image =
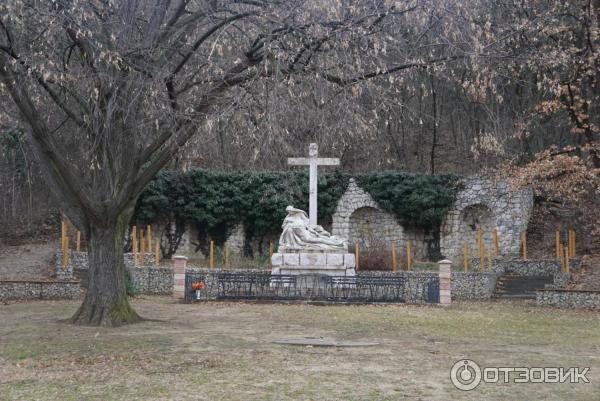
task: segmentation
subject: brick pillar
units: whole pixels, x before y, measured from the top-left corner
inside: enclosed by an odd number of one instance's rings
[[[451,270],[452,262],[446,259],[438,262],[439,270],[439,301],[440,305],[445,306],[449,306],[451,303]]]
[[[187,263],[187,257],[183,256],[173,256],[174,263],[173,272],[173,297],[176,299],[184,299],[185,295],[185,275]]]

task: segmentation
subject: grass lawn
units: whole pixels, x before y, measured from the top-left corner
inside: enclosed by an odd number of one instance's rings
[[[133,304],[143,316],[157,320],[117,329],[75,327],[58,321],[74,312],[79,302],[73,301],[20,303],[0,306],[0,400],[323,400],[464,400],[597,400],[600,393],[600,312],[542,309],[530,303],[460,302],[447,309],[423,306],[324,306],[236,303],[177,304],[167,297],[146,297],[134,300]],[[467,357],[484,366],[590,366],[589,384],[482,384],[473,391],[465,392],[455,389],[449,379],[450,368],[457,360]],[[300,337],[321,337],[329,339],[375,341],[381,344],[374,347],[338,348],[274,345],[273,340]]]

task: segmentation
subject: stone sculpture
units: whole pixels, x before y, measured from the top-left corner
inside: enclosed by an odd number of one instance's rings
[[[279,240],[279,253],[292,252],[320,251],[327,252],[339,252],[343,253],[347,252],[348,245],[345,239],[333,236],[319,225],[311,225],[306,212],[289,205],[286,209],[287,214],[282,226],[282,233]]]

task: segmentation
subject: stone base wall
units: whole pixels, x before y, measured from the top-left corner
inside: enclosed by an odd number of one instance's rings
[[[536,300],[538,305],[564,308],[583,309],[591,309],[600,310],[600,291],[563,290],[557,289],[549,289],[545,290],[540,290],[536,292]]]
[[[139,292],[140,294],[151,295],[168,295],[172,294],[173,288],[173,269],[169,268],[143,267],[130,267],[126,269],[132,283]]]
[[[492,258],[492,271],[499,274],[514,272],[522,276],[549,276],[561,273],[561,265],[559,261],[555,259],[530,259],[526,260],[520,259]],[[480,258],[474,258],[470,260],[470,271],[480,271]],[[572,259],[570,262],[570,269],[578,269],[580,264],[580,259]],[[484,263],[486,272],[488,268],[488,260],[486,256]]]
[[[62,250],[58,249],[55,254],[56,274],[57,279],[68,280],[73,278],[73,273],[74,269],[81,269],[85,270],[89,269],[88,252],[77,252],[74,250],[69,250],[69,262],[67,266],[62,266],[63,257]],[[124,258],[125,268],[135,267],[132,253],[124,253]],[[143,265],[150,265],[155,263],[155,255],[150,253],[145,253],[144,261]]]
[[[79,282],[75,281],[0,281],[0,301],[23,300],[34,300],[71,299],[78,298],[80,294],[80,289]]]
[[[498,275],[496,273],[464,272],[452,272],[451,279],[451,295],[452,299],[487,299],[491,298],[495,288]]]
[[[338,276],[344,275],[351,276],[355,276],[355,255],[350,253],[316,253],[273,253],[271,260],[273,274],[304,274],[317,273]]]

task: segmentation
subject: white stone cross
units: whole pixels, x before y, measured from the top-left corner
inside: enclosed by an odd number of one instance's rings
[[[288,158],[288,164],[297,166],[302,165],[309,165],[309,221],[311,225],[317,225],[317,166],[321,165],[324,166],[337,166],[341,163],[339,158],[318,158],[318,145],[315,143],[310,143],[309,148],[309,158]]]

